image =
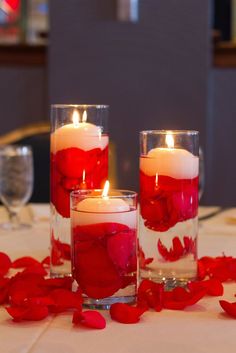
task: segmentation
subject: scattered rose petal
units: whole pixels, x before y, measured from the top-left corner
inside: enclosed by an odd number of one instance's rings
[[[224,289],[222,283],[217,279],[212,278],[212,279],[207,280],[203,281],[190,282],[188,285],[188,288],[192,291],[197,291],[205,289],[206,290],[206,294],[210,296],[222,296],[224,291]]]
[[[73,320],[71,321],[75,324],[80,324],[90,328],[100,329],[104,329],[106,326],[106,322],[104,318],[100,313],[96,311],[89,310],[87,311],[82,311],[84,312],[79,311],[75,311],[73,315]]]
[[[142,308],[130,306],[128,304],[124,303],[116,303],[111,305],[110,310],[110,314],[112,319],[121,323],[130,324],[137,323],[140,319],[141,316],[146,310]]]
[[[219,302],[223,310],[230,316],[234,318],[236,318],[236,302],[231,303],[227,301],[223,300],[220,300]]]
[[[48,316],[48,310],[47,306],[42,306],[41,305],[37,306],[23,307],[7,307],[6,309],[10,316],[12,316],[13,320],[16,321],[28,320],[31,321],[37,321],[42,320]]]
[[[63,312],[69,309],[76,309],[81,310],[82,304],[82,297],[80,293],[78,292],[71,292],[70,290],[62,289],[54,289],[49,295],[49,296],[53,301],[54,304],[50,307],[50,311],[56,313],[58,313]]]
[[[23,272],[23,273],[28,274],[42,275],[43,276],[47,275],[47,272],[44,267],[41,263],[28,267],[26,267],[24,271]]]
[[[41,262],[42,265],[46,265],[49,266],[50,264],[50,256],[48,256],[44,258]]]
[[[138,293],[137,297],[138,307],[145,308],[152,308],[156,311],[161,311],[163,306],[164,283],[156,283],[152,281],[146,279],[141,282],[141,283],[138,289]]]
[[[35,259],[34,258],[29,256],[27,256],[19,258],[14,261],[13,262],[11,267],[14,268],[18,268],[31,267],[36,265],[40,265],[40,262]]]
[[[8,255],[2,252],[0,252],[0,276],[4,276],[9,270],[11,266],[11,264],[12,264],[10,259]]]

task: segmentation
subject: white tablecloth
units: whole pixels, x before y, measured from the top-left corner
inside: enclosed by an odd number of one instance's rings
[[[185,353],[220,353],[224,352],[235,353],[236,349],[236,321],[223,314],[219,304],[219,297],[203,298],[198,304],[183,311],[164,310],[160,313],[150,312],[145,313],[138,324],[130,325],[119,324],[111,320],[108,312],[102,312],[107,320],[107,328],[101,331],[72,326],[72,314],[68,313],[52,316],[40,322],[30,322],[14,323],[4,309],[0,307],[0,345],[1,353],[108,353],[161,353],[166,352]],[[49,209],[47,205],[33,205],[31,209],[24,210],[27,219],[27,212],[34,215],[35,222],[32,228],[22,231],[6,231],[0,230],[0,250],[10,255],[12,259],[25,255],[31,255],[41,260],[48,255],[49,239],[49,223],[48,219]],[[201,223],[199,231],[199,256],[208,255],[215,256],[223,254],[236,256],[236,222],[228,223],[229,217],[236,217],[236,209],[231,209]],[[224,284],[225,290],[224,299],[235,302],[236,284]],[[4,212],[0,208],[0,221],[4,220]],[[202,213],[210,212],[212,209],[201,209]]]

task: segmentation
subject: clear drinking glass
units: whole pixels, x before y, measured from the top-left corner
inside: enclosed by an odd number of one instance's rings
[[[189,281],[195,279],[197,274],[197,250],[198,216],[199,148],[197,131],[166,131],[144,131],[140,133],[140,229],[139,246],[140,274],[141,278],[148,278],[157,282],[164,282],[167,288],[185,284]]]
[[[0,148],[0,197],[1,201],[7,210],[9,215],[10,221],[9,223],[5,223],[0,226],[11,229],[17,229],[31,226],[28,224],[23,224],[19,221],[18,214],[21,209],[29,200],[32,194],[34,177],[33,168],[33,156],[31,147],[20,145],[7,145]]]
[[[50,166],[51,170],[50,183],[51,215],[51,276],[56,277],[71,275],[70,207],[70,192],[79,189],[87,189],[102,188],[108,176],[108,144],[109,140],[107,132],[107,123],[109,107],[104,105],[53,105],[51,111],[51,157]]]
[[[118,302],[129,303],[133,303],[136,297],[137,281],[137,193],[125,190],[111,190],[108,196],[102,196],[102,190],[79,190],[71,193],[72,261],[72,274],[79,287],[82,292],[85,306],[106,309],[112,304]]]

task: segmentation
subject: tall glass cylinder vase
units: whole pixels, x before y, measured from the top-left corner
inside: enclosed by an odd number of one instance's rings
[[[180,285],[184,285],[189,281],[195,279],[197,274],[198,199],[199,151],[198,131],[170,131],[141,131],[140,136],[140,225],[139,250],[140,274],[142,279],[147,278],[157,282],[165,282],[167,289]]]
[[[108,177],[108,143],[107,124],[109,107],[102,105],[52,105],[51,112],[51,159],[50,163],[51,169],[50,183],[51,219],[51,276],[56,277],[71,275],[71,255],[70,232],[70,192],[74,190],[100,188],[104,186],[105,181]]]

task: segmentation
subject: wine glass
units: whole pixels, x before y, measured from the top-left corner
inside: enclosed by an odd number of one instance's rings
[[[17,229],[26,227],[30,225],[20,223],[18,216],[20,210],[29,200],[32,194],[34,177],[33,170],[33,156],[31,147],[22,145],[7,145],[0,148],[0,199],[8,212],[10,222],[1,224],[2,228]]]

